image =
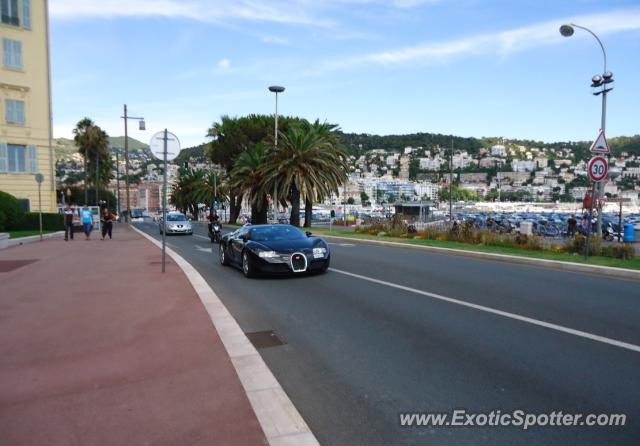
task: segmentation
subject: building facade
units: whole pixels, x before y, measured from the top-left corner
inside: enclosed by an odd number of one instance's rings
[[[42,212],[55,212],[56,206],[54,159],[52,138],[48,6],[48,0],[0,0],[0,28],[2,59],[0,82],[0,189],[24,200],[27,207],[32,211],[38,211],[38,185],[35,180],[35,174],[40,173],[45,177],[41,187]]]

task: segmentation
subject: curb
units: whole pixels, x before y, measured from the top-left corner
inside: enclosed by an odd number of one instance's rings
[[[419,249],[452,255],[460,255],[474,258],[541,267],[543,267],[566,271],[593,274],[616,278],[635,280],[640,280],[640,270],[636,270],[621,268],[617,268],[595,265],[580,264],[562,261],[530,258],[503,254],[477,252],[458,249],[409,244],[398,242],[364,239],[341,236],[321,235],[321,237],[373,244],[415,249]]]
[[[270,445],[275,446],[297,445],[304,446],[319,446],[319,443],[281,386],[268,368],[264,361],[217,295],[200,274],[182,257],[170,248],[166,246],[166,252],[182,270],[198,295],[222,341],[234,367],[256,416]],[[130,227],[161,249],[162,243],[131,225]]]
[[[34,236],[22,237],[14,239],[9,238],[4,240],[0,239],[0,249],[5,249],[26,244],[28,244],[41,241],[39,235]],[[59,231],[51,233],[43,234],[42,241],[49,239],[64,236],[64,231]]]

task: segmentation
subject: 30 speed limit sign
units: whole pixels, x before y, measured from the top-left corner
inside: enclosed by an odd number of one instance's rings
[[[607,175],[608,169],[608,165],[607,161],[604,157],[600,156],[595,156],[589,161],[588,168],[588,172],[591,179],[595,182],[599,182],[605,179]]]

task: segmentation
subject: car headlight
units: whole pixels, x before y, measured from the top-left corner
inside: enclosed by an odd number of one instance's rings
[[[314,258],[320,257],[324,257],[327,251],[326,248],[322,247],[315,247],[317,248],[313,248],[313,254]]]
[[[258,254],[260,258],[274,258],[278,256],[278,254],[274,251],[259,251]]]

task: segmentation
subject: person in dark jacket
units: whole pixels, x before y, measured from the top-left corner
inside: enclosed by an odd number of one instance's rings
[[[575,236],[577,226],[577,222],[575,214],[572,214],[570,218],[567,221],[567,236],[571,238]]]
[[[102,239],[103,241],[108,233],[109,239],[112,239],[113,220],[114,222],[115,217],[108,208],[105,208],[101,215],[101,227]]]
[[[66,204],[66,205],[63,211],[64,217],[65,236],[64,240],[67,241],[70,239],[73,240],[73,218],[74,214],[73,210],[70,205],[71,204]]]

